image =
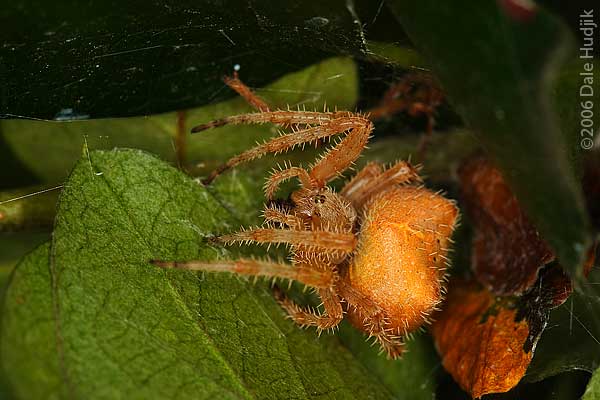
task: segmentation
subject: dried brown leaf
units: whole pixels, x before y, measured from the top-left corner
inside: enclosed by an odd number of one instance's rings
[[[467,210],[475,229],[472,257],[472,268],[479,282],[496,295],[516,295],[524,293],[535,283],[540,269],[555,258],[548,244],[542,239],[533,224],[525,214],[500,172],[486,159],[479,157],[467,161],[459,170],[462,190]]]
[[[523,344],[530,333],[526,320],[515,321],[517,310],[496,303],[492,294],[472,281],[456,281],[450,286],[449,295],[443,308],[432,328],[433,337],[444,366],[458,384],[474,398],[478,398],[485,394],[492,393],[506,392],[516,385],[524,374],[532,358],[532,352],[523,352]]]
[[[444,366],[462,388],[476,398],[485,394],[506,392],[518,384],[525,373],[533,356],[537,342],[548,321],[550,310],[565,302],[572,290],[570,279],[557,264],[541,271],[539,278],[530,290],[521,297],[497,297],[474,281],[454,280],[450,286],[447,300],[432,327],[432,333]]]

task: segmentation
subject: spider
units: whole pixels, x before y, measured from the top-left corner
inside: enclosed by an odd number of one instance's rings
[[[265,206],[263,226],[220,236],[216,240],[229,245],[235,243],[288,244],[291,251],[291,264],[253,259],[178,262],[168,261],[152,261],[155,266],[285,279],[298,282],[315,290],[322,302],[323,312],[299,305],[275,287],[275,297],[291,319],[302,327],[316,327],[318,332],[334,329],[346,315],[353,325],[374,339],[390,358],[398,358],[403,354],[405,337],[430,322],[430,315],[443,299],[448,249],[459,212],[454,202],[422,186],[417,168],[404,160],[387,167],[374,162],[369,163],[337,192],[326,185],[351,166],[364,150],[374,126],[369,117],[353,112],[316,112],[281,110],[274,111],[235,76],[224,81],[242,96],[259,112],[228,117],[195,127],[192,133],[228,124],[252,124],[273,123],[292,130],[235,156],[211,174],[203,183],[208,184],[227,169],[270,153],[284,152],[298,145],[314,142],[338,134],[346,135],[341,141],[329,149],[309,168],[290,166],[273,172],[264,185],[266,199],[273,199],[281,182],[293,178],[299,179],[299,188],[291,193],[291,206],[285,207],[272,203]]]

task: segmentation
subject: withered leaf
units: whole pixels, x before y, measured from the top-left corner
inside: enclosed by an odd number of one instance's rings
[[[454,280],[450,286],[448,297],[442,311],[432,327],[432,333],[444,366],[463,389],[470,393],[474,398],[490,393],[506,392],[516,385],[524,375],[533,356],[536,344],[548,321],[550,310],[564,303],[572,291],[571,281],[558,264],[543,269],[538,279],[532,288],[519,298],[511,297],[496,297],[474,281]]]
[[[531,360],[533,352],[523,352],[523,343],[527,340],[529,333],[527,320],[515,321],[517,310],[497,303],[491,293],[472,281],[456,281],[451,284],[448,297],[441,313],[437,316],[437,320],[432,326],[432,333],[444,366],[458,384],[475,399],[489,393],[506,392],[516,385],[524,374]]]
[[[499,295],[514,295],[521,294],[531,287],[536,281],[539,269],[554,259],[554,255],[548,244],[541,238],[538,232],[521,208],[516,198],[500,173],[489,161],[481,157],[475,157],[463,164],[459,171],[461,186],[467,210],[475,229],[472,256],[472,268],[479,282],[493,293]]]

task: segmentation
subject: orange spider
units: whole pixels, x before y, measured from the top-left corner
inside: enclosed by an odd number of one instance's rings
[[[299,326],[315,326],[319,332],[336,327],[346,314],[353,325],[377,340],[389,357],[397,358],[403,353],[405,337],[429,322],[429,316],[443,298],[448,248],[458,216],[458,210],[454,202],[423,187],[416,168],[402,160],[387,168],[377,163],[369,163],[337,193],[325,185],[348,168],[361,154],[373,129],[372,121],[360,114],[348,112],[271,111],[267,104],[235,77],[224,80],[260,112],[228,117],[196,127],[193,132],[228,124],[273,123],[283,127],[291,127],[292,132],[270,140],[233,158],[212,173],[204,182],[209,183],[222,172],[238,164],[272,153],[282,152],[301,144],[312,142],[338,134],[345,134],[344,139],[331,148],[310,168],[290,167],[273,173],[266,181],[265,192],[267,198],[272,199],[281,182],[294,177],[299,179],[300,187],[291,194],[292,206],[287,209],[272,205],[264,208],[265,226],[221,236],[218,240],[228,244],[245,242],[288,244],[291,250],[291,265],[267,260],[242,259],[236,260],[179,262],[151,261],[156,265],[167,268],[220,272],[293,280],[315,289],[323,303],[324,313],[297,305],[276,288],[276,299]]]

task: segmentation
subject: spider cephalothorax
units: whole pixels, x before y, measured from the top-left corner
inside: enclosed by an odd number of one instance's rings
[[[430,314],[442,300],[449,243],[458,215],[458,210],[453,202],[423,187],[416,168],[401,160],[388,168],[376,163],[369,163],[361,170],[337,193],[325,185],[348,168],[361,154],[373,129],[373,124],[366,116],[348,112],[273,111],[236,78],[226,78],[226,83],[244,97],[261,112],[224,118],[195,128],[193,132],[228,124],[255,123],[271,123],[291,128],[292,132],[278,137],[234,157],[204,180],[208,184],[226,169],[269,153],[281,152],[302,144],[316,141],[337,134],[345,134],[343,140],[329,150],[309,169],[290,167],[275,172],[265,181],[266,198],[272,199],[282,181],[297,177],[301,187],[291,194],[291,207],[266,206],[264,212],[264,226],[222,236],[218,239],[225,243],[286,243],[291,249],[291,264],[249,259],[219,261],[175,262],[153,261],[162,267],[233,273],[294,280],[313,288],[323,301],[323,313],[298,305],[277,290],[276,297],[291,319],[301,326],[315,326],[319,331],[335,328],[346,314],[352,324],[376,339],[389,357],[396,358],[403,353],[404,337],[428,323]]]

